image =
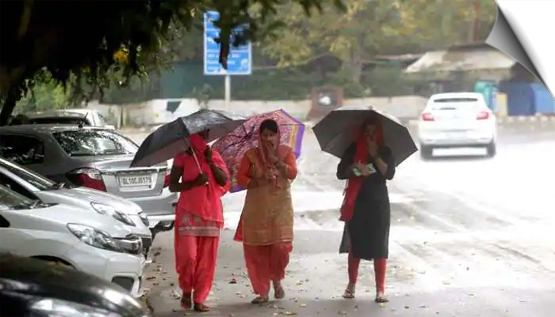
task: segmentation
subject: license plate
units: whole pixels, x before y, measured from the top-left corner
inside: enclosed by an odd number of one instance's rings
[[[119,176],[118,180],[119,180],[120,187],[147,187],[152,185],[152,179],[151,175],[135,175],[133,176]]]
[[[462,138],[466,137],[466,132],[462,131],[458,131],[454,132],[447,132],[446,135],[447,138]]]

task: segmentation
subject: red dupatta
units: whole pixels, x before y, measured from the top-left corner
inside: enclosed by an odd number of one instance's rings
[[[178,155],[174,161],[175,165],[184,166],[182,177],[183,181],[192,181],[202,172],[208,175],[208,180],[207,185],[194,187],[189,190],[181,192],[178,203],[178,209],[191,213],[205,220],[212,221],[223,224],[223,212],[220,198],[229,190],[229,181],[224,187],[217,184],[209,165],[205,158],[204,152],[209,147],[200,135],[196,134],[189,137],[191,148],[193,155],[182,153]],[[221,169],[227,174],[228,171],[225,163],[217,151],[212,151],[212,159],[215,165]]]

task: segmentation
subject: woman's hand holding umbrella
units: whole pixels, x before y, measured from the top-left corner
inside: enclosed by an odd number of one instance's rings
[[[374,139],[370,139],[367,143],[368,147],[368,152],[371,158],[376,158],[378,154],[378,151],[379,147],[375,140]]]
[[[196,177],[194,181],[193,181],[195,186],[200,186],[207,185],[208,180],[208,176],[204,173],[201,173]]]

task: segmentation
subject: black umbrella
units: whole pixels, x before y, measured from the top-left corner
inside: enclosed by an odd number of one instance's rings
[[[247,120],[245,117],[234,114],[224,111],[202,109],[190,115],[179,118],[169,123],[163,125],[153,132],[143,141],[132,162],[130,167],[143,167],[155,165],[173,158],[177,154],[186,150],[189,145],[186,139],[190,135],[209,130],[207,142],[215,140],[231,132]]]
[[[400,164],[411,155],[418,150],[408,129],[404,126],[394,117],[370,108],[345,106],[332,111],[327,115],[312,128],[314,132],[322,150],[337,157],[341,157],[348,146],[354,142],[355,130],[367,119],[373,115],[377,115],[383,126],[384,138],[386,145],[390,147],[396,160],[396,165]]]

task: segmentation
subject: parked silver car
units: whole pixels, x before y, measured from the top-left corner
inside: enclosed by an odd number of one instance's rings
[[[25,113],[29,124],[77,124],[81,123],[85,126],[89,126],[100,127],[110,129],[114,129],[114,126],[109,124],[102,114],[99,111],[90,109],[63,109],[59,110],[50,110],[37,112]]]
[[[148,217],[137,204],[119,197],[103,192],[82,187],[69,187],[62,183],[56,183],[44,177],[33,171],[0,157],[0,184],[32,200],[39,200],[44,203],[55,203],[73,206],[82,209],[87,209],[94,213],[98,213],[111,217],[128,226],[134,236],[141,238],[144,249],[144,255],[147,256],[152,242],[152,236],[148,227],[149,223]]]
[[[167,163],[145,168],[129,168],[130,164],[138,147],[133,141],[113,130],[93,127],[81,127],[73,125],[45,125],[36,124],[0,127],[0,156],[33,170],[57,183],[64,183],[70,186],[82,186],[110,193],[135,202],[148,216],[153,237],[157,232],[171,230],[173,226],[175,211],[173,207],[178,198],[177,194],[169,192],[169,169]]]

